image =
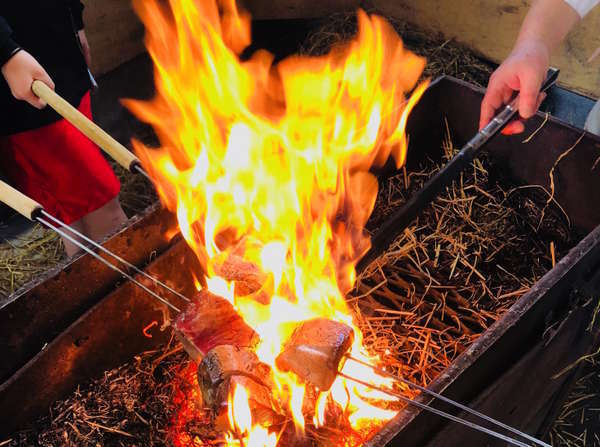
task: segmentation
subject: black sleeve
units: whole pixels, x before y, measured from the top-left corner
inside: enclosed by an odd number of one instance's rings
[[[4,18],[0,15],[0,67],[4,65],[20,48],[17,44],[12,38],[12,30]]]
[[[84,28],[83,17],[83,12],[84,6],[80,0],[69,0],[69,5],[73,20],[73,23],[75,27],[76,31],[82,30]]]

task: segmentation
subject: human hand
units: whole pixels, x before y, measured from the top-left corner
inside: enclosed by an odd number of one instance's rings
[[[84,29],[82,29],[78,31],[78,36],[81,47],[82,52],[87,65],[89,68],[91,65],[92,60],[91,57],[91,52],[89,44]]]
[[[34,57],[24,50],[19,50],[2,66],[1,71],[13,95],[16,99],[23,100],[35,107],[41,109],[46,106],[45,102],[34,94],[31,88],[34,80],[39,80],[43,82],[53,89],[55,88],[55,84],[47,73]]]
[[[508,57],[491,76],[486,93],[481,105],[480,120],[480,129],[487,125],[493,117],[497,109],[509,102],[515,92],[519,92],[518,106],[519,114],[522,119],[527,119],[534,115],[546,94],[540,94],[540,89],[549,67],[550,57],[550,51],[544,42],[533,40],[525,40],[518,43]],[[517,120],[508,124],[503,131],[504,134],[522,133],[524,129],[524,125],[521,121]]]

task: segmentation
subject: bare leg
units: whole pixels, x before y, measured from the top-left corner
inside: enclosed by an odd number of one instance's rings
[[[65,249],[65,252],[68,257],[72,257],[82,250],[70,241],[62,237],[63,244]],[[85,227],[82,219],[71,223],[69,226],[80,232],[84,232]],[[78,238],[66,230],[64,231],[78,240],[80,239]]]
[[[123,223],[127,221],[127,218],[120,205],[118,197],[116,197],[100,208],[83,217],[81,220],[84,226],[85,234],[92,239],[96,241],[100,241],[123,225]]]

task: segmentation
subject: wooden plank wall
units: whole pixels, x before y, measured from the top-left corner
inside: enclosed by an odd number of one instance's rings
[[[451,38],[472,48],[493,61],[500,62],[510,51],[515,40],[523,18],[528,10],[531,0],[371,0],[375,7],[384,14],[405,20],[429,31],[442,34],[447,38]],[[600,5],[588,15],[573,31],[558,51],[553,55],[552,64],[561,69],[560,83],[565,86],[597,97],[600,96],[600,57],[588,64],[588,59],[596,48],[600,47]]]
[[[143,40],[144,30],[142,25],[133,11],[130,0],[82,0],[85,6],[84,17],[86,32],[92,53],[92,72],[97,76],[113,69],[143,52],[144,48]]]

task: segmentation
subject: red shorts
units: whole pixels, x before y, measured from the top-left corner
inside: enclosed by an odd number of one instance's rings
[[[15,188],[40,203],[47,212],[69,224],[100,208],[118,195],[120,188],[120,183],[98,147],[77,129],[64,119],[46,126],[2,138],[1,159],[0,167],[6,174]],[[78,109],[91,120],[91,102],[89,91],[83,98]]]

